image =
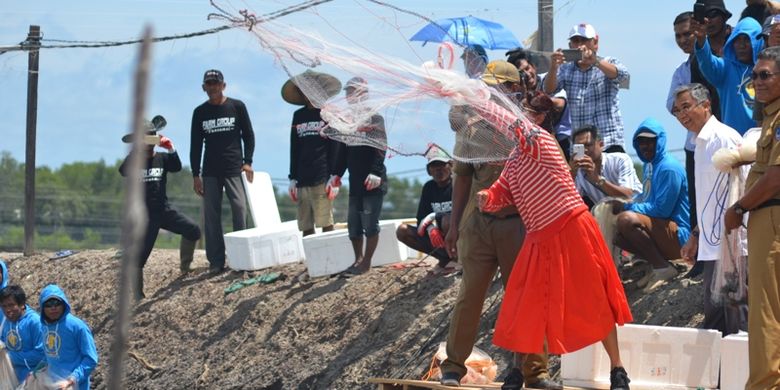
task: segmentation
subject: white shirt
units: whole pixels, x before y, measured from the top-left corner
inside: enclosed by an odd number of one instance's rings
[[[602,153],[602,164],[601,175],[609,182],[632,190],[634,196],[642,192],[642,185],[636,173],[633,162],[627,153]],[[608,195],[587,180],[582,170],[578,170],[575,179],[575,184],[577,189],[581,194],[588,196],[595,204]]]
[[[735,149],[742,143],[742,136],[735,130],[719,121],[712,115],[695,138],[696,148],[694,153],[697,218],[700,233],[698,243],[698,261],[714,261],[720,258],[720,242],[724,234],[723,223],[725,211],[730,205],[727,198],[729,180],[736,180],[728,174],[717,171],[712,163],[713,154],[722,148]],[[747,176],[749,165],[744,165],[737,170],[743,179]],[[747,249],[747,243],[743,241],[743,247]]]

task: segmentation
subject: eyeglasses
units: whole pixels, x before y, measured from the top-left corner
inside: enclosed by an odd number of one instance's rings
[[[723,16],[723,12],[717,9],[711,9],[705,13],[705,17],[709,18],[707,19],[712,19],[719,16]]]
[[[698,104],[682,107],[679,109],[674,109],[670,112],[676,117],[684,113],[686,114],[688,113],[694,108],[702,104],[700,103],[696,103]]]
[[[46,308],[51,308],[61,306],[63,303],[61,301],[54,299],[47,301],[42,305]]]
[[[767,80],[777,74],[767,71],[762,71],[758,72],[752,72],[751,75],[751,79],[754,80],[759,79],[763,81]]]

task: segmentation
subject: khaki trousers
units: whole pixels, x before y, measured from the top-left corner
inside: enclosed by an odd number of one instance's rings
[[[448,335],[446,352],[448,357],[441,365],[442,372],[456,372],[462,377],[468,372],[464,363],[470,354],[476,341],[484,302],[489,287],[497,269],[501,271],[502,285],[506,287],[512,268],[525,236],[525,229],[521,219],[517,216],[502,219],[489,216],[474,210],[460,226],[458,245],[458,260],[464,268],[458,297],[454,308]],[[525,379],[529,384],[548,377],[547,365],[548,355],[544,354],[527,354],[522,367]]]
[[[745,388],[749,390],[763,390],[780,388],[780,288],[778,284],[780,277],[780,206],[772,206],[750,212],[748,227],[748,283],[749,304],[748,321],[749,343],[749,378]]]

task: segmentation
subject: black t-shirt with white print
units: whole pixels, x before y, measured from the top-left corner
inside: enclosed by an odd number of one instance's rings
[[[199,176],[201,172],[201,158],[203,154],[202,176],[229,177],[240,175],[242,164],[251,164],[255,145],[253,129],[244,103],[237,99],[227,98],[222,105],[215,105],[205,102],[196,108],[193,113],[191,128],[191,139],[190,162],[193,176]],[[202,150],[205,143],[205,152]]]
[[[166,189],[167,183],[167,173],[181,171],[182,165],[178,155],[175,151],[172,153],[156,153],[151,157],[145,160],[141,173],[141,179],[145,186],[145,198],[148,211],[161,211],[169,208]],[[122,176],[127,176],[126,164],[128,163],[129,155],[119,167],[119,171]]]
[[[321,132],[326,124],[320,116],[320,109],[303,107],[294,112],[291,128],[290,143],[290,164],[289,179],[297,180],[297,187],[309,187],[324,183],[335,170],[334,168],[340,145],[337,141],[331,140]]]
[[[441,213],[449,213],[452,209],[452,180],[446,186],[440,187],[434,180],[430,180],[424,184],[418,206],[417,215],[417,219],[418,223],[429,214],[432,212]]]

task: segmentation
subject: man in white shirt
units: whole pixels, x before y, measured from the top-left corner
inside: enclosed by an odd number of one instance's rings
[[[597,128],[593,124],[574,130],[573,139],[575,145],[580,144],[584,145],[584,157],[573,156],[571,164],[576,187],[588,204],[595,204],[606,197],[616,197],[630,199],[642,192],[642,185],[636,173],[633,162],[627,154],[622,152],[606,153],[602,151],[604,144]]]
[[[698,223],[681,251],[682,257],[691,262],[694,258],[703,264],[704,304],[704,317],[703,328],[721,330],[725,335],[735,333],[746,328],[747,303],[715,305],[710,297],[721,292],[712,290],[712,282],[715,277],[716,261],[721,261],[721,245],[725,245],[726,232],[723,228],[724,213],[730,204],[727,197],[730,182],[741,179],[718,171],[712,163],[713,154],[722,148],[735,149],[742,143],[742,138],[737,131],[717,120],[712,114],[708,91],[702,84],[694,83],[679,87],[675,92],[675,100],[672,112],[686,129],[696,134],[695,143],[695,184],[697,188],[696,214]],[[747,174],[747,165],[735,170],[744,179]],[[747,244],[743,241],[743,256],[747,256]]]

